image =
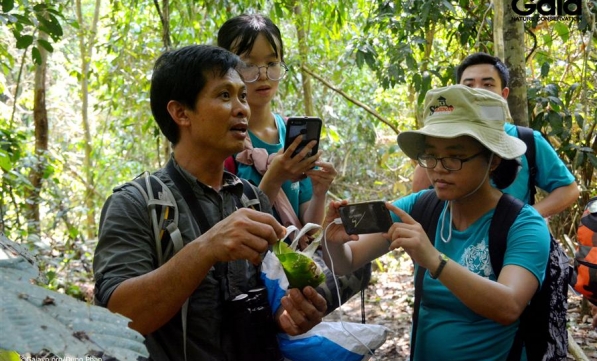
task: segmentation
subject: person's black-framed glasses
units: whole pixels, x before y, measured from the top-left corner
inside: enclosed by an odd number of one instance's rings
[[[439,161],[445,169],[449,171],[457,171],[462,169],[463,163],[467,162],[471,160],[484,153],[486,151],[483,150],[471,156],[466,158],[450,157],[444,157],[438,158],[429,154],[421,153],[417,156],[417,160],[419,165],[424,168],[431,169],[435,168]]]
[[[286,64],[282,62],[271,62],[267,65],[261,66],[251,65],[247,65],[241,68],[239,71],[243,77],[245,83],[250,83],[254,82],[258,80],[260,76],[261,68],[265,68],[267,78],[272,81],[278,81],[284,78],[288,71]]]

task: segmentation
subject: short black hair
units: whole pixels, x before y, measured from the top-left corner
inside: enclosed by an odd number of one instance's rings
[[[496,69],[500,77],[502,86],[502,90],[508,86],[509,82],[509,71],[505,64],[497,57],[483,52],[478,52],[470,55],[463,59],[461,63],[456,69],[456,83],[460,84],[464,70],[468,67],[473,65],[484,64],[488,64],[493,65]]]
[[[190,109],[195,110],[196,101],[199,94],[204,87],[208,80],[207,75],[210,71],[215,76],[224,77],[230,69],[237,69],[243,64],[238,56],[220,47],[208,45],[191,45],[174,50],[165,52],[156,60],[151,80],[150,101],[152,113],[161,131],[174,146],[178,143],[180,135],[179,128],[167,110],[167,104],[173,100],[182,104]]]
[[[259,14],[242,14],[226,21],[221,27],[218,32],[217,41],[219,46],[231,51],[238,55],[242,55],[246,53],[250,53],[259,34],[263,34],[272,47],[276,56],[280,57],[281,61],[284,61],[284,48],[279,28],[269,18]]]

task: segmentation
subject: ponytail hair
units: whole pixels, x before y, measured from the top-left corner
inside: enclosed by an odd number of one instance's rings
[[[500,163],[496,169],[492,172],[490,176],[493,182],[498,189],[502,189],[506,188],[512,184],[521,168],[521,164],[519,158],[513,159],[502,159]]]

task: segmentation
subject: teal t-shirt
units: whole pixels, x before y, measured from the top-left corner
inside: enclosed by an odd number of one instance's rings
[[[415,349],[416,360],[497,360],[505,360],[512,345],[519,321],[506,326],[479,315],[472,311],[457,298],[438,280],[431,279],[427,272],[424,278]],[[530,271],[541,284],[544,277],[548,258],[550,237],[545,221],[533,207],[526,204],[508,232],[507,247],[504,257],[504,265],[517,265]],[[453,228],[450,241],[446,243],[440,237],[442,221],[444,225],[444,238],[448,237],[449,223],[449,210],[446,205],[440,217],[434,242],[435,247],[454,261],[474,272],[496,282],[489,258],[488,233],[494,210],[489,211],[464,231],[459,231]],[[415,202],[425,190],[396,200],[394,205],[410,213]],[[398,217],[392,213],[393,221],[400,221]]]
[[[309,177],[298,182],[285,181],[282,185],[282,189],[288,198],[296,215],[300,215],[299,210],[299,206],[305,202],[309,201],[312,197],[312,185]],[[266,143],[253,134],[249,129],[249,133],[253,148],[262,148],[266,150],[268,154],[273,154],[284,148],[284,142],[286,134],[286,125],[283,118],[279,114],[274,114],[279,136],[278,143],[274,144]],[[256,185],[260,184],[262,177],[253,166],[237,163],[237,175],[248,180]],[[274,208],[274,214],[279,221],[279,218]]]
[[[543,137],[540,132],[534,131],[535,153],[537,172],[535,176],[535,184],[541,189],[549,193],[560,187],[569,185],[575,181],[574,177],[561,160],[551,145]],[[526,203],[529,203],[530,193],[528,186],[529,176],[529,165],[526,156],[522,156],[522,168],[513,183],[502,191],[511,195],[521,200]],[[504,128],[506,133],[514,137],[518,137],[518,133],[515,125],[506,122]]]

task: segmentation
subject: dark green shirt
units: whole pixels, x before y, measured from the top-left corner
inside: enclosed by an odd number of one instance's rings
[[[133,186],[126,184],[115,189],[113,194],[108,198],[102,210],[99,232],[99,239],[93,262],[96,301],[99,305],[106,306],[112,293],[124,280],[146,274],[158,267],[155,241],[145,200],[140,191]],[[229,354],[231,340],[227,337],[228,333],[223,327],[224,301],[255,287],[258,281],[258,270],[244,259],[215,265],[190,297],[187,321],[187,360],[233,360]],[[236,210],[235,196],[242,196],[243,188],[241,180],[230,173],[224,172],[223,186],[219,192],[203,184],[175,163],[175,167],[192,186],[195,195],[211,226],[228,216]],[[146,337],[146,344],[152,360],[184,360],[181,315],[180,311],[168,323]],[[177,202],[180,214],[178,224],[185,245],[197,238],[201,232],[182,196],[164,168],[153,173],[170,188]],[[267,196],[257,189],[262,211],[271,213],[271,206]]]

